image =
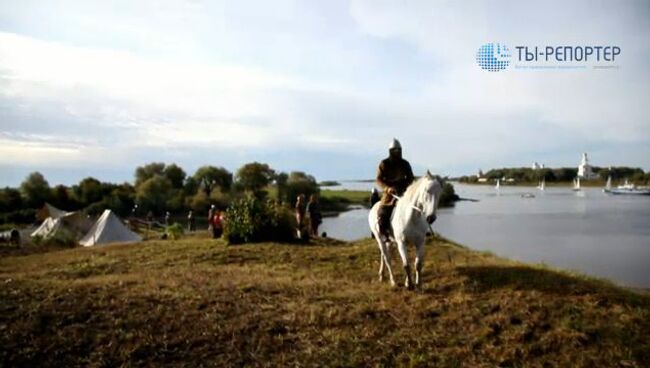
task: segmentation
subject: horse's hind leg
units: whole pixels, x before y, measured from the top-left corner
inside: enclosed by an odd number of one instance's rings
[[[378,236],[376,236],[377,240],[380,250],[381,255],[380,258],[380,268],[379,272],[380,280],[384,279],[383,278],[383,271],[384,265],[387,270],[389,275],[389,279],[392,286],[396,285],[391,267],[390,256],[386,243]]]
[[[410,266],[408,263],[406,241],[402,239],[401,240],[397,240],[398,248],[400,256],[401,257],[404,269],[406,275],[405,286],[410,289],[414,286],[411,277],[411,273]]]

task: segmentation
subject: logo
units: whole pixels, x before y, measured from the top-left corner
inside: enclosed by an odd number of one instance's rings
[[[482,69],[493,72],[497,72],[506,69],[510,63],[511,54],[505,44],[497,43],[488,43],[481,46],[478,50],[476,56],[476,62]]]

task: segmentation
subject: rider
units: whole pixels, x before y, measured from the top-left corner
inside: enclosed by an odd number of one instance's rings
[[[380,233],[387,237],[390,235],[390,221],[392,212],[396,202],[395,196],[400,196],[405,192],[407,187],[413,182],[414,176],[409,162],[402,158],[401,143],[394,137],[389,147],[389,157],[381,161],[378,169],[376,181],[383,191],[383,195],[378,209]]]

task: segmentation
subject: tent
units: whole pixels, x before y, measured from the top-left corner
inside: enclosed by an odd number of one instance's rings
[[[93,223],[81,212],[65,212],[47,204],[46,203],[44,210],[48,212],[48,216],[36,230],[31,233],[32,237],[38,236],[42,238],[48,238],[59,235],[68,236],[74,238],[75,240],[80,238],[89,230]]]
[[[54,219],[56,219],[64,216],[69,213],[63,210],[57,208],[53,206],[48,203],[45,203],[43,207],[39,210],[37,212],[37,219],[43,221],[50,217]]]
[[[105,210],[101,216],[83,238],[78,242],[83,246],[103,245],[113,243],[120,243],[137,242],[142,240],[140,236],[128,229],[116,215],[110,210]]]

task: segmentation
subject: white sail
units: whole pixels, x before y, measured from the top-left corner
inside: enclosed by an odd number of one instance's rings
[[[538,187],[539,189],[543,191],[544,189],[545,191],[545,178],[543,178]]]
[[[495,187],[496,189],[500,189],[500,179],[497,179],[497,181]]]
[[[611,189],[611,176],[608,176],[607,183],[606,181],[605,191],[610,191]]]
[[[575,191],[579,191],[581,190],[580,183],[580,179],[581,178],[577,177],[574,179],[574,183],[573,190]]]

